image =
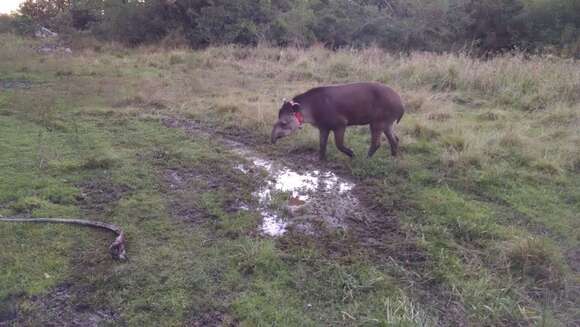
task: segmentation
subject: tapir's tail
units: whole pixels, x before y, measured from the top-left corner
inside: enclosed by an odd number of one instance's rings
[[[401,113],[398,119],[397,120],[397,124],[400,123],[401,120],[404,115],[405,109],[404,111],[404,107],[402,111],[401,109]]]

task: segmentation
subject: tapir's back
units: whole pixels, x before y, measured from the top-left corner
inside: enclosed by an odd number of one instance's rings
[[[340,121],[344,121],[349,125],[363,125],[372,123],[375,121],[395,121],[403,114],[403,107],[399,95],[392,89],[382,84],[366,82],[322,87],[312,89],[301,96],[307,96],[313,105],[313,112],[319,121],[331,123]]]

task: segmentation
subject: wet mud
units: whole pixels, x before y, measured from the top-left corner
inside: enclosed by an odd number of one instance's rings
[[[29,89],[31,88],[33,83],[31,81],[27,80],[6,80],[0,79],[0,90],[21,89]]]
[[[370,254],[384,260],[394,260],[408,264],[421,264],[426,260],[426,256],[416,245],[414,238],[401,230],[398,218],[388,212],[382,212],[369,206],[361,195],[364,191],[353,179],[341,175],[330,169],[320,165],[315,159],[302,156],[297,161],[294,153],[293,161],[282,158],[272,159],[233,139],[220,135],[217,141],[228,150],[243,158],[244,162],[236,163],[233,168],[242,174],[252,174],[258,169],[266,174],[266,179],[253,194],[258,207],[248,208],[246,204],[240,204],[239,210],[257,209],[262,218],[257,232],[266,237],[280,237],[289,233],[293,235],[298,234],[322,238],[326,235],[345,232],[360,246],[365,247]],[[205,136],[212,139],[216,138],[216,132],[192,120],[169,117],[162,117],[161,122],[165,127],[182,129],[192,136]],[[179,178],[173,178],[175,184],[179,184]],[[172,172],[166,172],[166,176],[171,176]],[[294,164],[288,163],[300,161]]]
[[[119,185],[115,184],[107,178],[94,179],[83,182],[76,185],[81,191],[76,198],[78,204],[83,210],[98,214],[100,215],[109,213],[117,202],[127,193],[131,191],[129,187],[125,185]]]
[[[289,229],[298,230],[308,234],[315,234],[317,229],[322,228],[335,229],[340,228],[344,229],[348,228],[347,220],[364,220],[364,211],[360,207],[358,200],[352,191],[355,186],[353,182],[339,176],[329,170],[316,169],[308,170],[304,169],[296,170],[278,161],[270,159],[257,153],[243,144],[230,139],[221,139],[220,142],[230,151],[244,158],[246,162],[236,164],[233,168],[243,174],[251,174],[257,169],[266,173],[266,180],[253,194],[258,205],[255,209],[259,211],[262,217],[262,222],[258,229],[263,235],[275,237],[284,235]],[[193,121],[164,118],[162,121],[165,126],[172,128],[182,128],[191,133],[202,133],[209,134]]]
[[[238,326],[239,324],[234,320],[228,314],[221,311],[205,311],[200,314],[187,323],[186,326],[191,327],[217,327]]]
[[[28,300],[27,306],[29,310],[32,310],[31,314],[25,316],[21,315],[15,320],[11,321],[5,326],[15,326],[80,327],[94,327],[112,324],[119,320],[118,314],[111,310],[103,309],[95,310],[79,301],[79,296],[78,291],[68,284],[61,284],[53,289],[50,293],[42,296],[35,296]],[[1,321],[0,326],[3,326]]]
[[[576,247],[568,250],[565,255],[566,260],[572,270],[577,273],[580,273],[580,247]]]
[[[199,174],[193,170],[181,168],[169,168],[163,170],[162,177],[166,189],[166,193],[170,195],[168,198],[170,214],[175,217],[194,223],[200,223],[205,221],[205,213],[196,206],[197,197],[198,191],[195,187],[195,181],[199,178]]]

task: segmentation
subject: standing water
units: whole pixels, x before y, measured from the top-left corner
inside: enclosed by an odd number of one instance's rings
[[[253,195],[257,198],[262,219],[260,230],[263,234],[273,236],[280,236],[287,232],[289,227],[294,227],[300,229],[304,232],[312,232],[314,225],[324,225],[331,228],[346,228],[344,220],[349,214],[356,215],[353,209],[358,202],[351,192],[354,187],[354,184],[339,177],[331,171],[316,170],[301,172],[295,171],[279,163],[262,158],[243,147],[238,146],[232,150],[249,161],[252,165],[267,172],[269,179]],[[275,194],[284,193],[288,195],[281,211],[272,208]],[[238,164],[235,168],[246,174],[251,170],[243,164]]]

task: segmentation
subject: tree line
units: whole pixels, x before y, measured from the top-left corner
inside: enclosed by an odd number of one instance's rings
[[[334,48],[376,45],[391,51],[454,51],[468,48],[478,53],[495,53],[518,49],[529,52],[550,50],[568,56],[580,57],[580,0],[28,0],[21,5],[15,24],[23,30],[35,24],[41,24],[57,30],[78,30],[90,33],[101,39],[119,41],[129,45],[136,45],[159,42],[168,38],[179,38],[193,48],[223,44],[254,45],[262,41],[282,46],[292,45],[307,46],[318,43]]]

